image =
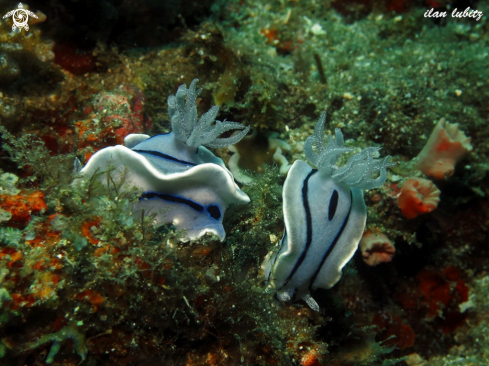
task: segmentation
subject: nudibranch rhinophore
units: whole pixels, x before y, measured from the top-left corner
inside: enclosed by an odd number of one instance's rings
[[[142,213],[155,215],[156,226],[172,222],[176,229],[185,229],[185,239],[196,239],[208,232],[217,235],[222,242],[226,236],[222,223],[225,211],[230,204],[244,204],[250,201],[249,197],[237,186],[231,173],[225,166],[222,160],[205,147],[220,148],[238,142],[250,129],[237,122],[217,121],[213,125],[219,109],[216,105],[198,119],[197,114],[196,99],[202,89],[196,90],[197,78],[187,88],[185,84],[179,87],[176,95],[168,97],[168,109],[171,120],[172,132],[152,137],[142,134],[127,135],[124,146],[109,147],[96,152],[81,171],[82,178],[77,180],[76,184],[90,184],[94,174],[100,183],[113,187],[139,188],[143,193],[133,207],[133,213],[138,216]],[[227,138],[217,138],[224,132],[241,128],[241,133]]]
[[[279,251],[275,254],[269,252],[262,266],[268,283],[268,289],[276,291],[278,299],[285,302],[302,299],[314,310],[319,311],[319,306],[309,293],[318,288],[328,289],[338,282],[343,268],[353,255],[362,237],[366,222],[366,208],[363,197],[363,190],[375,188],[385,183],[387,176],[386,168],[395,164],[387,163],[388,156],[383,161],[375,158],[381,148],[371,147],[351,155],[344,166],[338,167],[335,163],[341,155],[354,149],[345,147],[341,129],[335,129],[335,140],[329,135],[327,147],[323,137],[326,115],[324,111],[316,124],[314,135],[307,139],[304,146],[305,155],[315,169],[305,162],[300,160],[295,161],[288,173],[283,190],[283,208],[285,228]],[[379,171],[377,179],[371,176]]]

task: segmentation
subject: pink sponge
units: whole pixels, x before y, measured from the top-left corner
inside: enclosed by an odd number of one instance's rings
[[[410,219],[414,218],[421,214],[431,212],[437,207],[439,202],[440,190],[429,180],[421,178],[408,178],[405,182],[401,189],[401,193],[398,199],[398,203],[401,209],[402,214],[407,218]]]
[[[395,253],[395,249],[394,245],[386,235],[382,233],[376,228],[373,230],[368,230],[364,233],[359,245],[362,255],[364,262],[370,266],[375,266],[381,263],[387,262],[391,261]]]
[[[428,176],[434,177],[438,179],[443,179],[452,175],[454,171],[455,164],[465,155],[474,149],[470,143],[472,138],[465,136],[464,132],[458,129],[458,124],[451,124],[447,122],[442,118],[439,121],[430,136],[427,143],[418,155],[417,168]]]

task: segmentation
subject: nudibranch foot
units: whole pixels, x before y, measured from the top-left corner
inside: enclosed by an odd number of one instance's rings
[[[283,302],[287,303],[291,301],[292,301],[293,295],[293,293],[291,292],[278,292],[276,295],[277,299]]]
[[[312,296],[308,294],[307,294],[302,297],[302,298],[310,308],[314,311],[318,312],[320,311],[320,307],[319,306]]]
[[[284,303],[289,303],[293,301],[294,299],[294,295],[293,291],[285,291],[283,292],[277,292],[276,294],[276,298],[280,301]],[[309,294],[304,294],[301,299],[305,301],[308,306],[314,311],[320,312],[320,308],[319,306],[313,297]],[[269,287],[268,286],[267,291],[271,288]]]

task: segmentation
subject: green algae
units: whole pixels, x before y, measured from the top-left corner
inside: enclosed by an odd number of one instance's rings
[[[61,347],[62,343],[69,339],[73,341],[74,348],[78,355],[82,358],[82,363],[86,358],[88,350],[87,349],[85,335],[79,331],[79,329],[74,325],[70,325],[63,328],[56,333],[48,334],[42,336],[35,342],[26,346],[31,349],[34,349],[44,344],[49,342],[53,342],[50,350],[46,358],[46,363],[51,364],[54,360],[54,358],[59,351]]]
[[[0,228],[0,242],[1,242],[7,245],[14,246],[18,246],[18,245],[22,238],[22,234],[21,230],[9,227],[3,228],[4,227]]]

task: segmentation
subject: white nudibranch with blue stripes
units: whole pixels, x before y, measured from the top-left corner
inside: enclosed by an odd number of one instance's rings
[[[350,156],[345,165],[337,167],[336,162],[341,155],[355,150],[344,146],[343,134],[340,129],[335,129],[335,139],[328,135],[327,147],[323,137],[326,112],[323,112],[316,125],[314,135],[307,139],[304,146],[305,155],[315,169],[305,162],[300,160],[295,161],[288,173],[283,190],[283,207],[285,228],[280,247],[276,253],[272,252],[268,254],[262,266],[265,273],[268,289],[276,292],[278,299],[285,302],[303,299],[314,310],[319,311],[319,306],[309,293],[318,288],[329,289],[341,279],[342,269],[351,258],[358,246],[364,230],[367,215],[362,190],[375,188],[385,183],[387,176],[386,168],[396,164],[386,162],[389,156],[382,160],[376,159],[379,148],[370,147]],[[372,178],[377,173],[378,177]]]
[[[225,166],[223,161],[202,145],[213,148],[220,148],[236,143],[245,136],[250,129],[237,122],[217,121],[213,125],[219,109],[216,105],[198,119],[196,104],[196,99],[202,89],[196,90],[197,78],[187,88],[185,84],[179,87],[176,95],[168,97],[168,109],[171,120],[172,132],[152,137],[142,134],[127,135],[124,146],[109,147],[96,152],[81,171],[82,178],[76,180],[75,184],[85,186],[92,183],[94,175],[100,183],[114,189],[118,187],[130,188],[136,187],[142,191],[139,201],[133,205],[133,212],[137,217],[140,213],[155,215],[155,226],[171,223],[178,229],[185,229],[184,239],[197,239],[209,231],[224,241],[225,233],[222,222],[225,211],[230,204],[244,204],[250,201],[249,197],[237,186],[231,173]],[[218,138],[223,132],[237,129],[243,130],[236,135],[226,138]]]

